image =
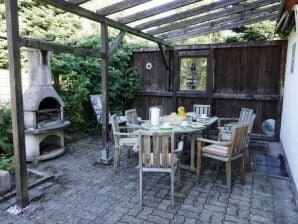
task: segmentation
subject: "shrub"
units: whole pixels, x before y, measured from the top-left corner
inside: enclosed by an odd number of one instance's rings
[[[60,85],[59,92],[66,105],[66,116],[72,123],[70,130],[75,131],[78,129],[88,131],[92,120],[95,121],[95,117],[90,117],[86,111],[87,109],[86,104],[90,109],[89,95],[101,93],[101,69],[100,58],[70,55],[71,54],[53,54],[52,59],[52,69],[53,75],[60,75]],[[132,68],[131,56],[134,48],[141,47],[123,41],[121,45],[115,53],[110,59],[109,64],[109,89],[110,111],[123,111],[125,103],[133,99],[140,87],[140,83],[139,76],[136,69]],[[82,40],[78,40],[76,46],[90,49],[99,50],[100,42],[98,35],[93,35]]]
[[[9,105],[0,105],[0,169],[6,170],[10,172],[14,170],[14,164],[12,160],[12,141],[11,134],[10,134],[6,131],[11,128],[11,120],[10,109]]]
[[[0,155],[3,154],[11,154],[12,146],[11,142],[12,142],[11,138],[11,134],[10,134],[6,131],[11,128],[11,120],[10,109],[9,105],[0,105]]]

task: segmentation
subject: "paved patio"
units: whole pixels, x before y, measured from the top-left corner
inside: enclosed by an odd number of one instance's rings
[[[112,166],[101,165],[96,163],[99,153],[99,140],[88,138],[68,144],[66,153],[59,158],[42,163],[37,166],[32,165],[28,167],[56,175],[55,179],[30,190],[31,205],[17,216],[9,214],[5,210],[14,204],[14,199],[0,205],[0,223],[6,224],[11,223],[21,224],[38,223],[125,223],[298,223],[298,211],[292,200],[293,196],[290,190],[290,184],[288,180],[255,174],[251,172],[246,174],[246,183],[244,187],[240,185],[238,177],[234,176],[232,194],[228,194],[224,182],[225,178],[224,171],[217,179],[212,165],[206,162],[200,185],[196,183],[195,173],[182,170],[182,187],[176,188],[175,199],[175,208],[170,207],[170,185],[169,176],[164,174],[146,174],[144,182],[144,208],[138,206],[138,174],[135,168],[137,164],[137,157],[128,158],[124,155],[120,167],[120,173],[115,177]]]

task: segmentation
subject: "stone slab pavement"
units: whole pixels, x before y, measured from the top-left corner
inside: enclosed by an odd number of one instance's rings
[[[138,202],[138,173],[136,168],[138,161],[137,156],[122,155],[119,175],[113,175],[113,167],[95,163],[99,157],[100,140],[87,138],[67,145],[66,153],[58,158],[43,162],[37,165],[32,164],[28,167],[41,171],[53,174],[55,178],[29,191],[31,202],[30,206],[17,215],[9,214],[6,210],[15,204],[15,198],[0,204],[0,224],[68,224],[98,224],[127,223],[131,224],[144,223],[156,223],[161,224],[166,223],[241,223],[245,224],[270,223],[298,223],[298,210],[294,204],[289,181],[285,179],[277,178],[250,173],[246,173],[246,180],[245,185],[241,186],[237,174],[233,175],[232,193],[228,194],[225,184],[225,175],[224,170],[217,178],[214,169],[213,162],[205,159],[201,183],[197,184],[194,172],[182,170],[181,187],[176,185],[175,194],[175,208],[170,207],[170,182],[169,175],[149,173],[144,176],[144,207],[139,207]]]

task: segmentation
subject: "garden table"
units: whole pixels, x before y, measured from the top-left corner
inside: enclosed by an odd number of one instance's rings
[[[197,121],[199,122],[194,122],[190,123],[186,126],[182,126],[175,123],[173,126],[173,123],[169,122],[172,125],[169,127],[164,127],[163,125],[153,126],[152,126],[150,121],[146,121],[146,122],[142,124],[142,128],[148,130],[156,132],[158,132],[173,131],[176,136],[179,135],[185,135],[190,137],[191,141],[191,148],[190,163],[189,165],[181,164],[181,168],[187,169],[192,171],[196,171],[195,162],[195,146],[198,132],[206,130],[209,127],[218,120],[218,117],[211,117],[203,119]],[[163,116],[162,119],[164,121],[169,121],[172,119],[169,117],[174,115]],[[186,115],[184,118],[180,118],[177,120],[185,120],[187,119]],[[178,119],[173,118],[172,120],[176,120]]]

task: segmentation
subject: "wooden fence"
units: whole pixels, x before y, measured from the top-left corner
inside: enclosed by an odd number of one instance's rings
[[[135,51],[133,55],[133,63],[140,73],[141,87],[139,94],[129,107],[137,109],[138,115],[148,119],[148,110],[150,106],[158,105],[162,105],[165,113],[176,111],[178,106],[184,106],[187,111],[192,111],[193,104],[208,104],[212,105],[212,114],[221,117],[238,117],[241,107],[245,107],[252,108],[257,116],[254,125],[253,132],[258,135],[262,134],[261,127],[263,121],[270,118],[276,120],[276,136],[279,135],[282,100],[282,94],[287,45],[285,41],[274,41],[270,42],[262,42],[204,45],[176,47],[174,50],[166,51],[170,66],[169,70],[166,69],[161,52],[156,49],[140,49]],[[198,55],[205,55],[208,59],[207,87],[205,92],[191,91],[179,91],[179,58],[187,56],[194,57]]]

